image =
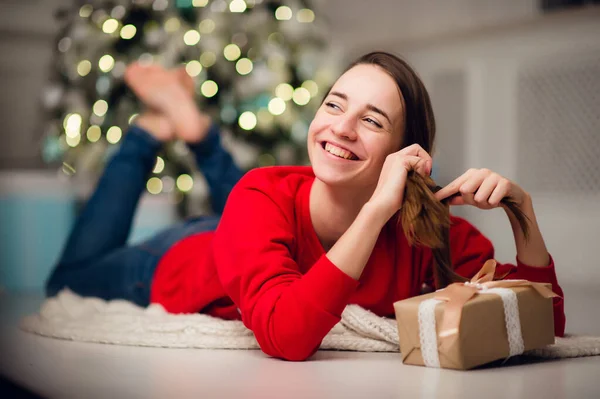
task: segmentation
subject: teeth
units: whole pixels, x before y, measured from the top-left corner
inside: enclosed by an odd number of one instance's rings
[[[329,143],[326,143],[325,148],[326,151],[332,154],[345,159],[349,159],[349,160],[354,158],[354,155],[350,152],[338,147],[333,145]]]

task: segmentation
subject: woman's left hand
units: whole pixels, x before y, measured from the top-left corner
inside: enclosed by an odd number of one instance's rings
[[[504,197],[509,196],[520,206],[529,198],[529,194],[516,184],[508,179],[488,169],[469,169],[462,175],[436,193],[435,195],[438,201],[458,193],[458,195],[449,201],[449,205],[462,205],[466,204],[475,206],[481,209],[492,209],[501,206],[500,202]]]

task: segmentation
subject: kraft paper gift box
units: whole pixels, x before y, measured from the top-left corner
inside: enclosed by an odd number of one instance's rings
[[[500,280],[481,283],[456,283],[436,292],[411,298],[394,303],[398,329],[401,355],[404,364],[465,370],[497,360],[520,354],[524,351],[540,348],[554,343],[554,329],[552,297],[557,295],[551,291],[551,284],[533,283],[523,280]],[[482,270],[488,266],[488,280],[492,279],[496,263],[488,261]],[[472,281],[479,277],[481,271]]]

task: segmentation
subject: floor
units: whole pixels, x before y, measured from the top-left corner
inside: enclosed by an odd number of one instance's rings
[[[4,385],[23,390],[21,397],[76,398],[262,398],[411,398],[415,397],[476,398],[587,398],[600,397],[600,357],[594,357],[548,361],[534,361],[523,357],[511,359],[507,363],[465,372],[403,365],[398,354],[359,353],[351,352],[321,351],[307,362],[293,363],[268,358],[259,351],[163,349],[94,344],[57,340],[24,333],[16,328],[19,318],[38,309],[43,297],[38,294],[4,295],[0,296],[0,376],[5,378]],[[567,300],[568,333],[600,335],[600,293],[596,288],[565,288]]]

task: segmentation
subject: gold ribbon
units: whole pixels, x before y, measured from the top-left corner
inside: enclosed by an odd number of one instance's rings
[[[533,288],[546,299],[559,296],[542,283],[538,283],[525,280],[493,280],[496,267],[496,261],[491,259],[486,262],[478,273],[472,278],[470,282],[462,283],[454,283],[449,285],[444,289],[436,292],[433,298],[447,302],[444,310],[444,314],[441,323],[439,337],[441,341],[440,350],[447,349],[455,342],[458,337],[458,332],[464,305],[472,298],[479,293],[485,293],[485,290],[491,288],[509,288],[529,286]]]

